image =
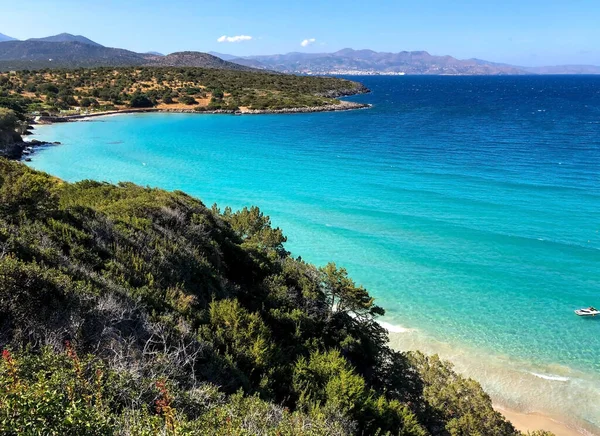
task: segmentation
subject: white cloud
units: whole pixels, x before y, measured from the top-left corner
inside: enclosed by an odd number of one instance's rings
[[[309,38],[311,39],[306,39],[301,42],[300,44],[302,47],[306,47],[316,42],[316,39],[314,38]]]
[[[226,42],[234,43],[246,41],[251,40],[254,38],[251,36],[246,35],[230,36],[229,36],[224,35],[217,39],[217,42],[221,43]]]

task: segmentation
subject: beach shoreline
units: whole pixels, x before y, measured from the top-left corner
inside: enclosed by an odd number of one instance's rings
[[[547,415],[537,412],[526,413],[513,410],[497,404],[493,404],[494,409],[502,414],[508,420],[513,424],[516,429],[526,434],[538,430],[544,430],[552,432],[557,436],[592,436],[595,434],[582,429],[576,429],[563,422],[560,418]]]
[[[477,381],[491,398],[494,408],[505,416],[516,428],[524,433],[539,430],[551,431],[557,436],[600,436],[599,427],[593,422],[588,420],[590,414],[589,410],[574,409],[572,404],[559,403],[555,400],[565,397],[564,391],[568,390],[589,399],[593,405],[596,395],[589,396],[589,392],[580,387],[587,382],[595,383],[577,370],[555,367],[551,368],[537,367],[519,359],[498,355],[491,355],[489,351],[464,347],[457,347],[457,344],[440,341],[409,325],[400,325],[391,320],[378,321],[388,331],[390,347],[398,351],[406,352],[419,350],[427,355],[438,355],[441,359],[451,363],[454,371],[463,376]],[[579,407],[588,407],[583,404]]]
[[[40,124],[49,124],[80,121],[86,121],[94,118],[117,115],[145,113],[172,113],[195,114],[217,114],[240,115],[292,114],[305,113],[335,112],[372,108],[372,105],[345,101],[341,101],[340,104],[309,107],[290,108],[278,109],[253,109],[243,108],[239,110],[224,110],[220,109],[215,111],[188,109],[149,108],[127,109],[81,114],[58,116],[39,116],[35,117],[35,123]]]

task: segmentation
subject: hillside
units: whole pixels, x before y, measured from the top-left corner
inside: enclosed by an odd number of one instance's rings
[[[0,107],[4,106],[14,110],[22,115],[33,112],[65,115],[90,114],[98,112],[154,108],[172,111],[207,111],[272,110],[310,108],[341,105],[336,97],[366,92],[367,88],[356,82],[334,78],[304,77],[246,70],[239,65],[235,70],[216,68],[225,61],[220,60],[212,64],[215,68],[139,67],[62,70],[23,71],[0,74],[0,91],[4,96],[0,98]]]
[[[47,68],[88,68],[110,66],[114,67],[131,66],[169,66],[214,68],[236,70],[251,70],[237,64],[228,62],[209,54],[197,52],[180,52],[165,56],[148,53],[137,53],[123,49],[104,47],[83,37],[63,34],[53,37],[23,41],[5,41],[0,47],[0,71],[23,70],[35,70]]]
[[[102,45],[95,42],[81,35],[74,35],[67,33],[61,33],[61,34],[40,38],[31,38],[26,41],[58,42],[76,42],[80,43],[94,46],[98,47],[102,47]]]
[[[0,71],[50,68],[80,68],[104,66],[120,66],[141,65],[147,62],[148,56],[121,49],[110,48],[78,42],[63,42],[29,41],[13,41],[3,42],[0,46]]]
[[[196,67],[222,69],[245,71],[252,71],[253,69],[234,63],[226,61],[220,58],[207,53],[193,52],[186,51],[188,52],[180,52],[172,53],[168,55],[151,57],[147,61],[146,65],[159,66],[182,67]]]
[[[236,212],[208,207],[183,193],[144,188],[127,183],[112,185],[90,181],[70,184],[17,163],[0,159],[0,368],[0,418],[5,434],[25,434],[130,435],[134,434],[281,435],[519,435],[511,425],[492,409],[490,400],[477,383],[454,374],[449,364],[418,353],[398,353],[387,347],[387,333],[375,320],[384,313],[365,289],[355,284],[343,269],[331,263],[320,269],[286,253],[284,236],[256,207]]]

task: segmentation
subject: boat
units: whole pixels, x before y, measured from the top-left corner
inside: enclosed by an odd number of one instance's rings
[[[575,310],[575,313],[579,316],[593,316],[600,315],[600,310],[590,306],[589,308],[586,308]]]

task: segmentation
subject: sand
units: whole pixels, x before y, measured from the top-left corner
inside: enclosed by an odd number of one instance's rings
[[[558,436],[590,436],[594,434],[582,430],[579,431],[570,427],[563,423],[548,416],[536,413],[523,413],[514,411],[497,406],[494,407],[500,412],[519,430],[525,433],[529,431],[542,430],[546,430],[551,432]]]

